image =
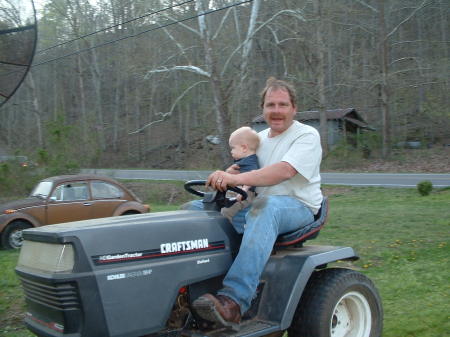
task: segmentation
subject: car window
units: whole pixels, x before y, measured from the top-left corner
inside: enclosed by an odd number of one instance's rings
[[[88,194],[87,183],[83,182],[77,182],[73,183],[68,183],[57,186],[52,194],[51,199],[57,201],[67,201],[84,200],[88,200]]]
[[[36,196],[47,197],[51,191],[53,184],[51,181],[41,181],[33,190],[30,195],[32,196]]]
[[[92,195],[94,199],[98,199],[121,198],[123,195],[123,191],[116,186],[109,183],[104,182],[100,181],[94,181],[92,182],[91,183],[91,189]]]

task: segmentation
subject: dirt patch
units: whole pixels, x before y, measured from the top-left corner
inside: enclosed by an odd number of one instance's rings
[[[8,309],[6,310],[4,315],[0,318],[0,327],[8,331],[19,330],[23,328],[22,324],[25,317],[25,312],[24,308],[25,306],[23,298],[11,298],[8,305]],[[19,328],[13,328],[15,327],[21,327]]]

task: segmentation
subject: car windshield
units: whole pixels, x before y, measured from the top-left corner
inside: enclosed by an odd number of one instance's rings
[[[30,196],[44,197],[45,198],[48,196],[51,191],[53,183],[49,181],[41,181],[34,189],[31,193]]]

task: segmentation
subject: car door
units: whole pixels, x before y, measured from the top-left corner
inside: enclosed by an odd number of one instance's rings
[[[125,194],[123,190],[118,186],[108,182],[97,180],[92,180],[90,184],[92,199],[92,217],[95,218],[108,217],[113,216],[114,211],[116,210],[118,206],[127,201],[124,197]]]
[[[92,204],[89,199],[89,194],[88,183],[85,181],[76,181],[74,182],[65,182],[56,186],[49,199],[47,210],[47,224],[53,224],[74,221],[83,220],[92,218],[92,213],[91,208]]]

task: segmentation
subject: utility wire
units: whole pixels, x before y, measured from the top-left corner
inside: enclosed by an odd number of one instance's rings
[[[211,10],[186,18],[156,27],[134,34],[123,37],[103,43],[87,48],[78,50],[78,51],[66,54],[62,56],[44,61],[36,64],[33,64],[32,67],[36,67],[68,57],[82,53],[88,51],[111,44],[130,38],[135,37],[153,31],[193,19],[202,16],[210,14],[224,10],[233,7],[239,6],[248,3],[252,2],[254,0],[246,0],[235,3],[216,9]]]
[[[64,45],[73,42],[99,33],[120,26],[124,25],[129,23],[152,15],[157,14],[170,9],[189,3],[194,1],[196,0],[186,0],[186,1],[152,12],[143,15],[123,22],[104,28],[84,35],[49,47],[41,50],[36,51],[36,55],[44,52]]]

